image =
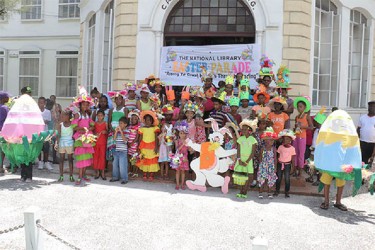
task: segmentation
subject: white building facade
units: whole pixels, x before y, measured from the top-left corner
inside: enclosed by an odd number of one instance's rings
[[[52,94],[57,96],[61,100],[69,100],[76,95],[77,88],[78,68],[79,46],[80,42],[79,23],[80,14],[79,5],[80,0],[21,0],[21,13],[10,13],[0,20],[0,89],[5,90],[14,95],[18,95],[22,87],[29,85],[32,89],[33,96],[44,96],[48,98]]]

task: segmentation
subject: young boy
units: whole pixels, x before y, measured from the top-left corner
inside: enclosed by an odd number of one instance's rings
[[[49,170],[53,170],[52,164],[48,161],[49,149],[49,141],[48,143],[47,141],[43,143],[42,153],[39,155],[39,158],[38,169],[41,170],[45,167]],[[48,125],[52,118],[51,119],[51,114],[50,110],[46,109],[46,98],[44,97],[39,97],[38,101],[38,105],[42,113],[42,115],[45,125],[45,131],[48,131]],[[42,155],[43,153],[43,162],[42,159]]]
[[[128,138],[127,134],[128,132],[126,129],[128,122],[126,117],[121,117],[119,121],[119,126],[115,129],[114,136],[114,140],[116,144],[116,148],[114,154],[112,177],[113,178],[109,181],[112,182],[119,181],[121,178],[121,184],[127,184],[128,182],[128,169],[127,144]]]

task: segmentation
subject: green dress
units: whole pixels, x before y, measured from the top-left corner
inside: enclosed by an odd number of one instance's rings
[[[242,136],[238,138],[237,142],[240,146],[240,157],[241,161],[246,162],[251,154],[252,153],[252,149],[254,144],[257,144],[257,140],[252,136],[250,136],[247,138],[244,136]],[[242,173],[252,174],[254,169],[253,168],[253,159],[251,159],[247,165],[248,166],[243,166],[239,164],[239,161],[237,161],[234,170],[235,172]]]

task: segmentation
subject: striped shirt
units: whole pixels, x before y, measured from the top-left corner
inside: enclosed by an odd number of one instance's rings
[[[117,133],[116,142],[115,140],[116,146],[116,151],[128,152],[127,151],[127,142],[123,140],[122,135],[121,137],[121,133]],[[128,135],[129,131],[128,130],[124,130],[124,136],[127,141],[128,139]]]
[[[228,119],[227,118],[226,114],[221,110],[214,110],[210,113],[209,117],[215,119],[219,126],[219,128],[223,127],[226,123]]]
[[[130,111],[134,110],[135,108],[136,110],[136,106],[137,100],[135,99],[131,100],[129,99],[125,99],[125,107]]]

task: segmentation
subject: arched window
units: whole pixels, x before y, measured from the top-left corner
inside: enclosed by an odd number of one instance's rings
[[[370,30],[367,24],[367,18],[363,14],[356,10],[351,10],[350,29],[350,33],[349,54],[348,77],[348,106],[354,108],[362,108],[366,107],[368,99],[369,94],[367,93],[368,87],[368,74],[369,48]]]
[[[113,58],[113,54],[114,22],[114,1],[111,1],[107,6],[104,12],[105,13],[104,22],[104,26],[103,49],[103,55],[102,78],[102,92],[106,92],[112,89],[111,83],[112,81]]]
[[[314,51],[314,72],[312,101],[314,105],[323,106],[321,105],[332,106],[337,106],[338,101],[339,65],[339,47],[340,17],[337,12],[337,8],[330,0],[316,0],[315,17]]]
[[[255,43],[255,24],[254,19],[250,10],[242,0],[183,0],[174,7],[169,16],[165,25],[164,33],[166,46],[175,45],[199,45],[220,44]]]
[[[87,66],[86,77],[87,91],[89,92],[92,90],[93,86],[93,80],[94,72],[93,74],[94,68],[94,53],[95,35],[95,31],[96,15],[94,14],[90,19],[88,25],[88,34],[87,39],[88,37],[87,46]]]

